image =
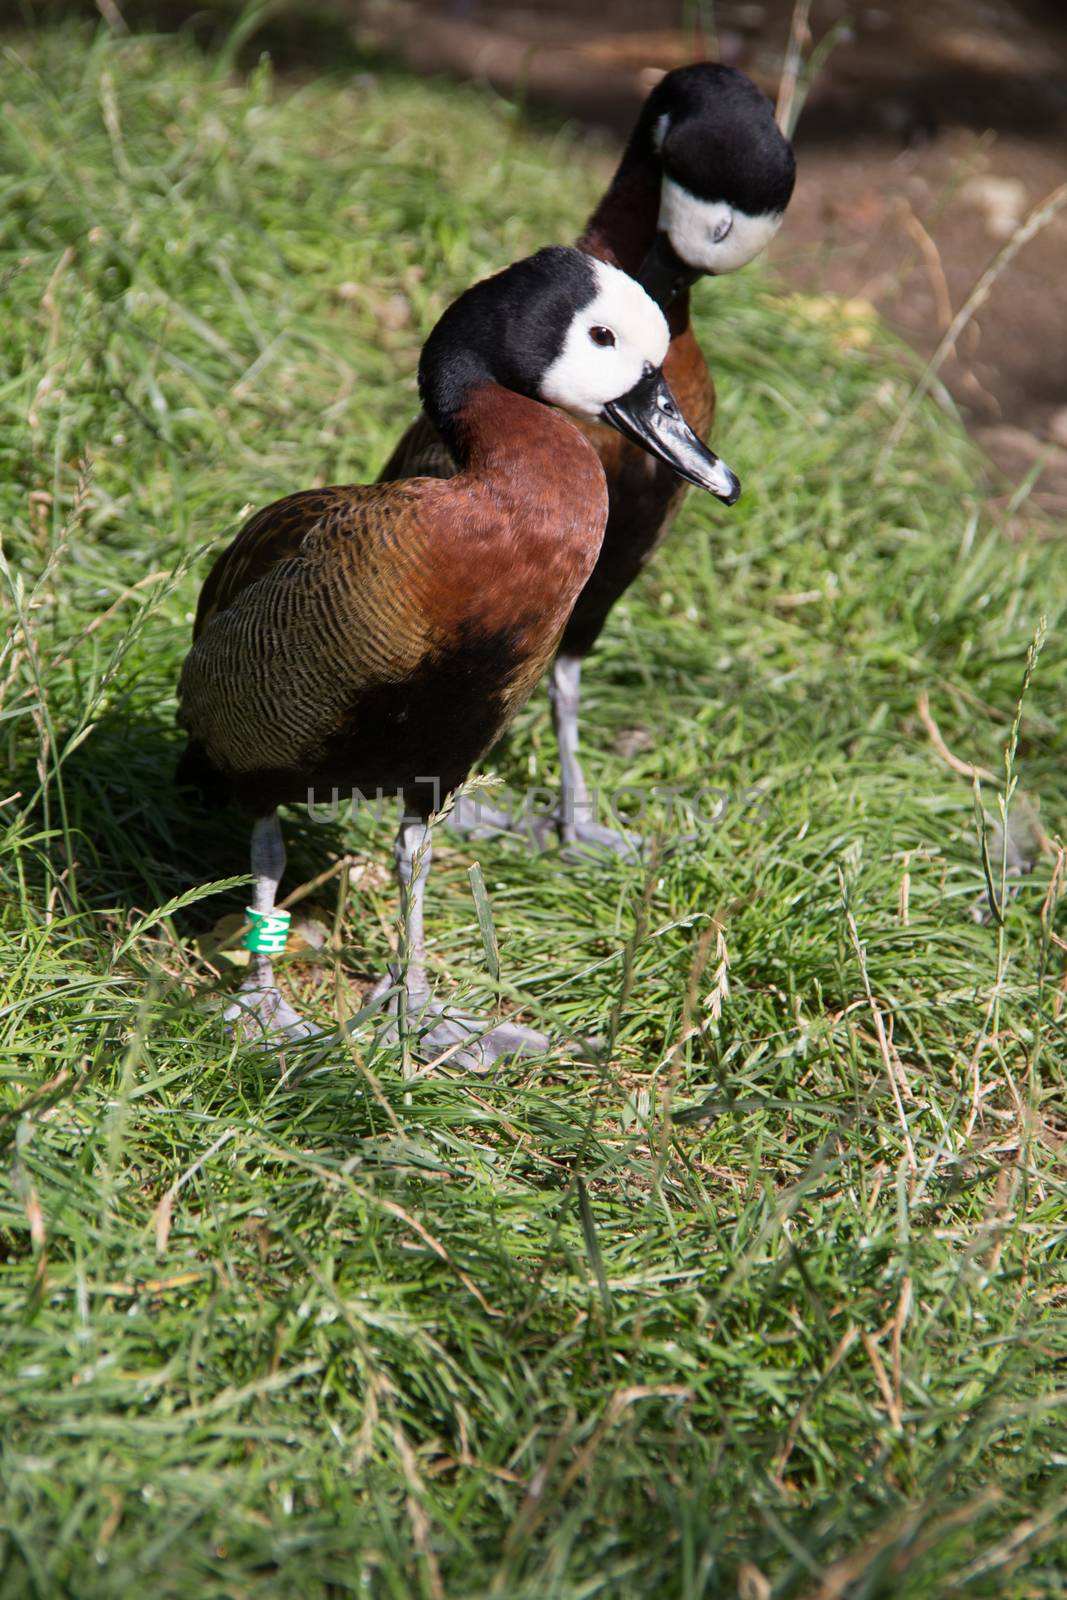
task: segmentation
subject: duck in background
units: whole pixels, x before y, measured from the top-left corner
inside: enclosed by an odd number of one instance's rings
[[[795,161],[790,143],[777,127],[772,103],[744,73],[715,63],[699,63],[668,72],[646,99],[614,177],[577,244],[581,250],[632,275],[665,310],[671,335],[664,371],[689,424],[700,438],[707,438],[716,409],[714,384],[690,323],[689,289],[699,278],[737,271],[762,251],[779,228],[795,184]],[[606,474],[610,510],[600,555],[572,610],[551,668],[550,696],[561,767],[561,794],[554,821],[561,840],[632,853],[636,841],[597,822],[578,753],[581,664],[595,644],[613,606],[634,581],[669,532],[686,490],[671,466],[598,422],[583,422],[583,430],[596,449]],[[413,423],[381,472],[379,482],[414,474],[451,475],[456,463],[429,416],[423,414]],[[509,829],[513,820],[478,796],[461,796],[448,822],[476,836]]]
[[[398,793],[404,810],[395,848],[402,910],[401,970],[379,984],[425,1052],[452,1050],[455,1061],[481,1068],[504,1054],[548,1047],[549,1040],[527,1028],[457,1015],[433,997],[426,968],[423,903],[431,855],[430,816],[501,734],[544,672],[599,554],[608,507],[603,468],[591,444],[557,406],[639,442],[686,480],[733,504],[738,481],[687,425],[661,371],[671,336],[657,304],[623,271],[574,248],[550,247],[466,291],[440,319],[422,351],[418,384],[427,415],[455,461],[455,475],[296,492],[253,516],[211,569],[200,598],[192,647],[181,674],[179,720],[190,735],[177,780],[216,800],[234,797],[252,818],[251,968],[227,1020],[294,1039],[313,1032],[276,989],[271,956],[283,947],[287,915],[274,905],[286,858],[276,807],[342,791]]]

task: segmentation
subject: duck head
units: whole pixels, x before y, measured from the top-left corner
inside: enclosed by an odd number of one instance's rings
[[[739,270],[763,250],[779,228],[794,187],[795,161],[791,145],[778,128],[771,102],[747,76],[733,68],[703,62],[667,73],[649,96],[634,134],[633,146],[652,146],[662,171],[657,235],[637,275],[646,290],[663,306],[703,275],[719,275]]]
[[[425,409],[443,436],[462,459],[462,412],[467,397],[482,383],[496,383],[525,396],[615,428],[669,465],[680,477],[732,505],[741,493],[736,475],[691,431],[661,371],[670,340],[664,313],[637,282],[619,269],[571,247],[548,247],[471,288],[445,312],[423,348],[418,382]]]

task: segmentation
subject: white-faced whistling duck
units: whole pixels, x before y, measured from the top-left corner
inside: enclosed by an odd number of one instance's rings
[[[706,62],[670,71],[648,96],[613,180],[579,240],[580,248],[634,276],[666,311],[672,339],[664,371],[689,423],[700,437],[708,437],[716,398],[711,376],[690,325],[688,288],[702,276],[733,272],[753,259],[777,232],[794,186],[795,164],[791,146],[777,127],[771,102],[742,72]],[[550,694],[561,763],[561,798],[555,821],[561,838],[630,852],[631,840],[598,824],[577,752],[581,663],[598,638],[611,608],[637,577],[669,530],[686,490],[669,466],[596,423],[583,425],[605,468],[609,495],[609,517],[600,556],[573,609],[551,670]],[[455,468],[427,416],[414,422],[380,475],[380,481],[415,473],[449,474]],[[463,798],[448,821],[468,831],[486,833],[508,826],[508,819],[478,797]]]
[[[270,955],[285,930],[274,903],[286,860],[276,808],[335,791],[398,795],[403,809],[396,850],[403,920],[403,977],[391,979],[396,1005],[425,1052],[457,1047],[452,1059],[477,1068],[513,1051],[548,1046],[532,1030],[457,1017],[431,998],[425,963],[422,905],[430,859],[429,816],[500,735],[547,667],[600,549],[608,507],[603,469],[587,438],[552,406],[604,421],[654,451],[686,479],[732,504],[739,491],[736,478],[688,428],[661,372],[670,337],[662,311],[628,275],[573,248],[550,247],[470,289],[445,312],[423,349],[418,376],[422,404],[459,465],[455,476],[311,490],[291,495],[253,516],[216,562],[204,586],[180,686],[180,721],[190,736],[177,779],[218,800],[232,795],[252,818],[252,966],[229,1020],[297,1038],[313,1031],[277,993]]]

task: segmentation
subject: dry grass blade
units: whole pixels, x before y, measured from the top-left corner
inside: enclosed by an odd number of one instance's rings
[[[948,326],[922,374],[910,393],[888,435],[879,459],[879,471],[884,470],[889,455],[896,449],[918,405],[933,385],[944,363],[953,352],[962,332],[988,298],[996,283],[1019,253],[1034,236],[1051,223],[1067,203],[1067,184],[1062,184],[1048,194],[1031,212],[988,263]]]
[[[917,697],[917,709],[919,716],[935,750],[945,764],[958,774],[972,780],[976,778],[992,783],[997,781],[995,775],[987,768],[965,761],[950,751],[930,710],[928,694],[923,690]]]
[[[795,0],[791,18],[789,35],[780,78],[776,107],[776,118],[779,127],[788,139],[792,136],[799,113],[799,106],[794,110],[797,93],[798,79],[804,51],[810,41],[810,28],[809,24],[811,0]]]
[[[919,1169],[901,1093],[902,1087],[909,1092],[902,1065],[891,1047],[880,1008],[875,1000],[868,973],[866,952],[860,940],[852,910],[845,910],[851,942],[858,961],[866,999],[872,1015],[880,1053],[896,1110],[910,1169],[914,1175]]]

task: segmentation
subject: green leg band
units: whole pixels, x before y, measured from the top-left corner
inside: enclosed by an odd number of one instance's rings
[[[244,948],[250,952],[277,955],[284,953],[291,918],[289,911],[275,909],[267,913],[261,913],[247,907],[246,916],[252,925],[242,942]]]

